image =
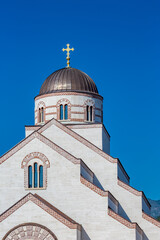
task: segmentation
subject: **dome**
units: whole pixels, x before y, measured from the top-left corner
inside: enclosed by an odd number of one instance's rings
[[[85,73],[77,69],[69,67],[70,68],[63,68],[56,71],[51,74],[44,82],[41,87],[39,95],[48,94],[48,93],[72,91],[78,92],[93,93],[99,94],[96,86],[93,80]]]

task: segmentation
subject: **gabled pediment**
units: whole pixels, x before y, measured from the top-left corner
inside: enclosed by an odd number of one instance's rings
[[[36,138],[38,139],[45,144],[64,157],[70,161],[75,164],[79,164],[80,163],[80,159],[77,158],[72,155],[65,150],[54,143],[49,139],[44,136],[38,132],[36,132],[38,131],[34,132],[30,135],[24,139],[15,146],[1,157],[0,158],[0,164],[1,164],[14,154],[25,146],[29,143],[34,139]]]
[[[12,206],[6,211],[0,215],[0,222],[4,221],[4,220],[15,212],[30,201],[42,209],[47,213],[71,229],[77,229],[81,230],[81,225],[76,222],[69,217],[51,204],[36,194],[32,195],[34,194],[29,193],[27,195]]]

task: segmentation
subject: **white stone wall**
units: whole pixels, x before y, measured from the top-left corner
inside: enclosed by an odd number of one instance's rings
[[[61,93],[55,93],[51,94],[45,95],[40,96],[35,99],[35,124],[38,124],[38,109],[43,106],[45,111],[45,122],[46,122],[53,118],[59,120],[58,114],[59,108],[60,103],[64,104],[66,100],[69,105],[71,107],[69,111],[70,116],[68,120],[63,121],[61,122],[66,122],[71,123],[69,122],[81,123],[86,122],[86,104],[90,106],[93,106],[93,122],[101,123],[102,121],[102,98],[95,95],[90,94],[72,93],[68,94],[64,93],[64,95]]]
[[[106,130],[105,129],[103,125],[104,124],[95,124],[81,125],[75,124],[77,125],[67,125],[67,127],[68,127],[95,145],[102,150],[108,154],[110,154],[110,137]]]
[[[44,143],[35,137],[34,139],[0,165],[0,190],[1,194],[0,205],[0,214],[6,210],[30,192],[38,194],[61,211],[83,226],[82,239],[87,240],[100,240],[104,239],[121,240],[139,240],[139,236],[136,230],[128,227],[122,223],[107,214],[108,204],[108,198],[98,194],[80,182],[81,166],[73,163]],[[50,139],[63,149],[69,152],[77,158],[81,158],[94,173],[97,180],[102,189],[110,191],[119,202],[119,214],[125,218],[134,222],[137,222],[144,231],[146,236],[146,240],[157,240],[154,236],[160,236],[159,228],[150,223],[142,217],[142,196],[139,196],[119,185],[117,180],[118,172],[117,163],[112,163],[91,148],[87,146],[81,141],[77,140],[66,132],[53,124],[41,134]],[[32,152],[39,152],[44,154],[50,162],[50,168],[47,169],[47,174],[48,182],[46,190],[25,190],[24,185],[24,169],[21,168],[21,164],[25,156]],[[30,206],[31,210],[27,219],[22,218],[28,216],[24,207],[22,212],[27,214],[22,217],[20,213],[10,225],[9,217],[0,223],[0,229],[3,229],[3,234],[9,228],[25,221],[30,221],[33,214],[33,220],[38,223],[44,225],[40,216],[46,215],[31,203],[26,209]],[[63,238],[59,237],[59,239],[63,239],[67,236],[72,239],[76,239],[67,231],[63,233]],[[46,226],[50,229],[50,224],[44,216]],[[58,228],[55,222],[55,228],[54,233],[58,234]],[[115,207],[109,199],[110,206],[116,211]],[[87,177],[89,180],[89,175],[84,171]]]
[[[83,225],[82,239],[86,240],[90,239],[94,240],[109,239],[117,240],[117,236],[115,233],[115,228],[122,234],[119,239],[127,240],[130,239],[135,239],[135,229],[130,229],[109,216],[107,215],[108,203],[107,197],[103,197],[89,189],[80,182],[80,164],[74,164],[67,159],[56,152],[37,139],[33,139],[33,140],[4,162],[0,167],[0,188],[1,196],[0,213],[8,209],[12,205],[23,197],[29,192],[36,193],[45,199],[77,222]],[[60,239],[75,239],[74,231],[70,231],[55,219],[51,219],[51,217],[38,207],[30,202],[26,204],[5,220],[0,223],[1,235],[2,237],[11,228],[19,224],[26,222],[33,222],[41,224],[47,227]],[[24,185],[24,169],[21,168],[21,162],[28,153],[35,152],[43,152],[50,162],[50,168],[47,169],[48,185],[46,190],[25,190]]]

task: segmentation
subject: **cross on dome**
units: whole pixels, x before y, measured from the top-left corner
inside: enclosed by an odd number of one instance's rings
[[[65,50],[67,53],[67,58],[66,56],[67,64],[67,68],[71,67],[69,66],[70,62],[69,63],[70,57],[70,51],[74,51],[74,48],[70,48],[70,46],[69,48],[70,44],[66,44],[67,46],[66,50],[65,48],[62,49],[63,53]]]

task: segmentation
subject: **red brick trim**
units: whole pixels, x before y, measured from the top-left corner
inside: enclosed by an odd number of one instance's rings
[[[67,159],[75,164],[79,164],[80,162],[80,160],[76,158],[72,155],[57,145],[47,138],[36,131],[31,134],[19,143],[9,151],[0,158],[0,164],[1,164],[14,154],[23,147],[30,142],[35,138],[39,139],[40,141],[44,143],[50,147],[58,153],[65,157]]]
[[[71,110],[71,114],[84,114],[84,112],[72,111]]]
[[[80,179],[81,183],[85,185],[87,187],[101,196],[110,198],[115,205],[118,206],[118,204],[119,204],[117,200],[109,191],[105,191],[101,189],[92,183],[87,180],[83,177],[81,175]]]
[[[34,131],[38,130],[40,127],[41,126],[25,126],[25,131],[33,130]]]
[[[71,117],[71,121],[78,122],[84,122],[84,119],[72,118]]]
[[[21,224],[13,228],[4,236],[2,240],[22,240],[31,239],[36,240],[34,239],[49,240],[58,240],[56,236],[46,227],[36,223],[23,223],[25,224]]]
[[[40,140],[40,141],[44,143],[50,147],[58,153],[70,161],[75,164],[80,164],[80,161],[82,160],[80,160],[69,153],[60,147],[44,136],[37,132],[36,133],[36,138]]]
[[[103,100],[103,97],[100,95],[95,93],[91,93],[87,94],[88,93],[74,92],[54,92],[56,93],[52,93],[41,95],[36,96],[35,99],[36,100],[52,96],[56,96],[63,95],[61,96],[66,95],[72,95],[85,96],[98,99]]]
[[[38,132],[41,133],[44,131],[53,124],[58,127],[71,136],[83,144],[91,149],[104,158],[110,162],[115,163],[117,163],[117,159],[115,159],[106,153],[104,152],[99,148],[81,136],[67,127],[62,124],[55,119],[51,119],[51,120],[39,129]]]
[[[72,104],[71,107],[82,107],[83,108],[85,106],[77,104]]]
[[[51,106],[46,106],[46,108],[53,108],[57,106],[55,105],[49,105]]]
[[[103,127],[101,123],[99,124],[89,123],[91,124],[80,124],[72,125],[70,124],[66,125],[68,128],[73,129],[81,129],[96,128],[102,128]]]
[[[23,160],[21,164],[21,168],[23,168],[28,165],[28,162],[33,159],[36,158],[40,159],[43,163],[44,164],[48,167],[46,168],[50,167],[50,163],[47,157],[43,154],[39,152],[33,152],[29,154],[23,159]]]
[[[131,229],[136,229],[141,235],[143,234],[143,230],[141,229],[137,223],[134,223],[130,222],[116,213],[110,209],[108,209],[108,215],[110,216],[121,223],[122,224]]]
[[[31,201],[42,209],[46,212],[71,229],[77,229],[81,230],[81,225],[80,225],[63,213],[52,205],[36,194],[32,195],[34,194],[29,193],[23,198],[6,211],[0,215],[0,222],[1,222],[13,213],[22,206],[29,201]]]
[[[158,227],[160,228],[160,222],[155,219],[144,212],[142,212],[142,217],[146,220]]]
[[[134,195],[143,197],[143,199],[144,199],[146,203],[150,210],[151,206],[146,197],[142,191],[139,191],[129,185],[118,179],[118,185],[122,187],[128,191],[134,194]]]
[[[63,98],[59,100],[56,105],[57,111],[57,119],[60,120],[60,105],[62,104],[63,105],[67,104],[68,106],[68,119],[66,119],[67,121],[71,119],[71,105],[70,101],[66,98]],[[62,121],[65,120],[64,118]]]
[[[23,159],[23,160],[21,164],[21,168],[24,168],[24,186],[27,190],[28,188],[28,168],[30,160],[35,159],[35,158],[40,159],[43,163],[43,189],[46,189],[47,187],[47,168],[51,167],[50,166],[50,163],[47,157],[43,154],[39,152],[33,152],[29,154]],[[38,188],[39,186],[39,180],[38,182]]]
[[[81,175],[80,179],[81,183],[88,187],[89,188],[93,191],[100,195],[100,196],[107,197],[108,197],[108,192],[103,190],[99,188],[95,185],[87,180],[83,177]]]
[[[58,113],[56,112],[48,112],[50,113],[46,113],[46,115],[53,115]]]
[[[35,119],[37,119],[37,124],[41,123],[40,122],[40,114],[39,116],[40,112],[39,114],[39,109],[43,107],[44,111],[44,122],[46,122],[45,119],[46,121],[46,116],[45,118],[46,112],[46,106],[44,102],[42,101],[40,101],[37,106],[37,118],[35,115]]]

